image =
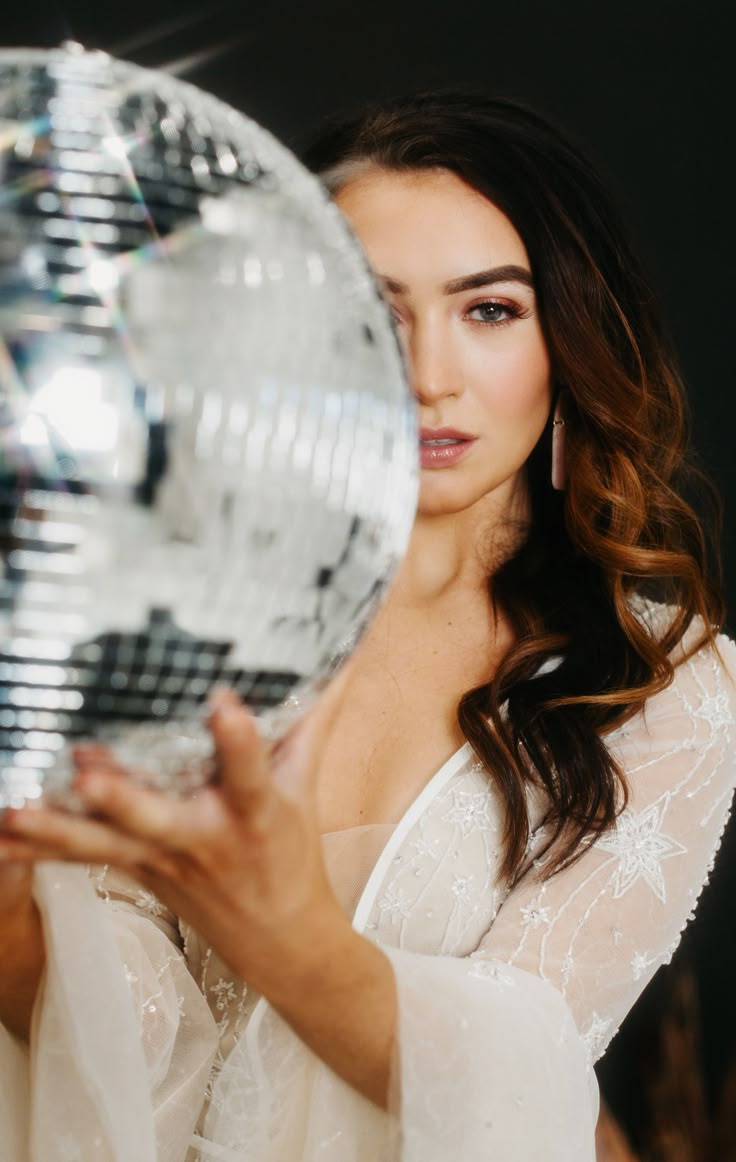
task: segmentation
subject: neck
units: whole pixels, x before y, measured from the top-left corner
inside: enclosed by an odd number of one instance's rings
[[[470,508],[458,513],[435,514],[419,511],[412,532],[407,550],[391,589],[389,600],[395,607],[423,609],[443,599],[454,596],[485,596],[489,577],[511,555],[524,532],[528,514],[528,495],[525,484],[515,478],[496,489]]]

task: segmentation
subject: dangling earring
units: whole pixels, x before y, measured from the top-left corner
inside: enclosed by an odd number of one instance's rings
[[[565,430],[566,424],[564,414],[564,409],[567,393],[566,389],[561,388],[558,393],[552,423],[552,443],[551,474],[552,488],[558,491],[564,490],[566,485],[565,439]]]

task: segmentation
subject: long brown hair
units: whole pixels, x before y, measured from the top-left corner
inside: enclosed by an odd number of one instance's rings
[[[679,662],[714,640],[725,614],[717,546],[721,511],[715,490],[689,457],[685,396],[676,363],[659,322],[651,290],[606,191],[591,166],[555,127],[521,104],[460,90],[430,92],[391,100],[329,122],[304,153],[304,160],[334,192],[365,164],[397,171],[440,168],[454,173],[497,206],[513,224],[527,248],[555,383],[566,390],[567,489],[557,494],[550,485],[551,429],[546,430],[527,463],[531,519],[517,549],[488,579],[489,598],[510,620],[515,640],[490,681],[464,694],[457,709],[460,728],[501,789],[507,807],[504,873],[511,880],[522,868],[529,832],[526,786],[532,777],[549,793],[552,854],[545,875],[570,863],[584,850],[582,841],[609,828],[626,802],[626,782],[602,736],[638,712],[647,699],[670,684],[675,669],[669,656],[697,618]],[[666,623],[655,633],[632,600],[636,594],[668,605]],[[715,535],[703,533],[706,518]]]

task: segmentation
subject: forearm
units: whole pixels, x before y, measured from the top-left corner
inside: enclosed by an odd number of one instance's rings
[[[278,968],[267,972],[261,991],[305,1043],[338,1075],[381,1108],[387,1108],[397,1013],[396,986],[391,962],[378,947],[354,931],[341,913],[338,917],[322,917],[306,926],[303,931],[290,933],[289,946],[279,956]]]
[[[44,941],[40,916],[35,904],[31,903],[10,918],[6,918],[2,925],[3,947],[0,959],[0,1021],[10,1032],[24,1040],[28,1040],[32,1014],[45,963]]]

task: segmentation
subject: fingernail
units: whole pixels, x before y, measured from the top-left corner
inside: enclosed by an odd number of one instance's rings
[[[231,713],[240,709],[241,705],[239,697],[231,688],[223,687],[218,687],[211,692],[208,701],[208,708],[211,713],[221,715]]]

